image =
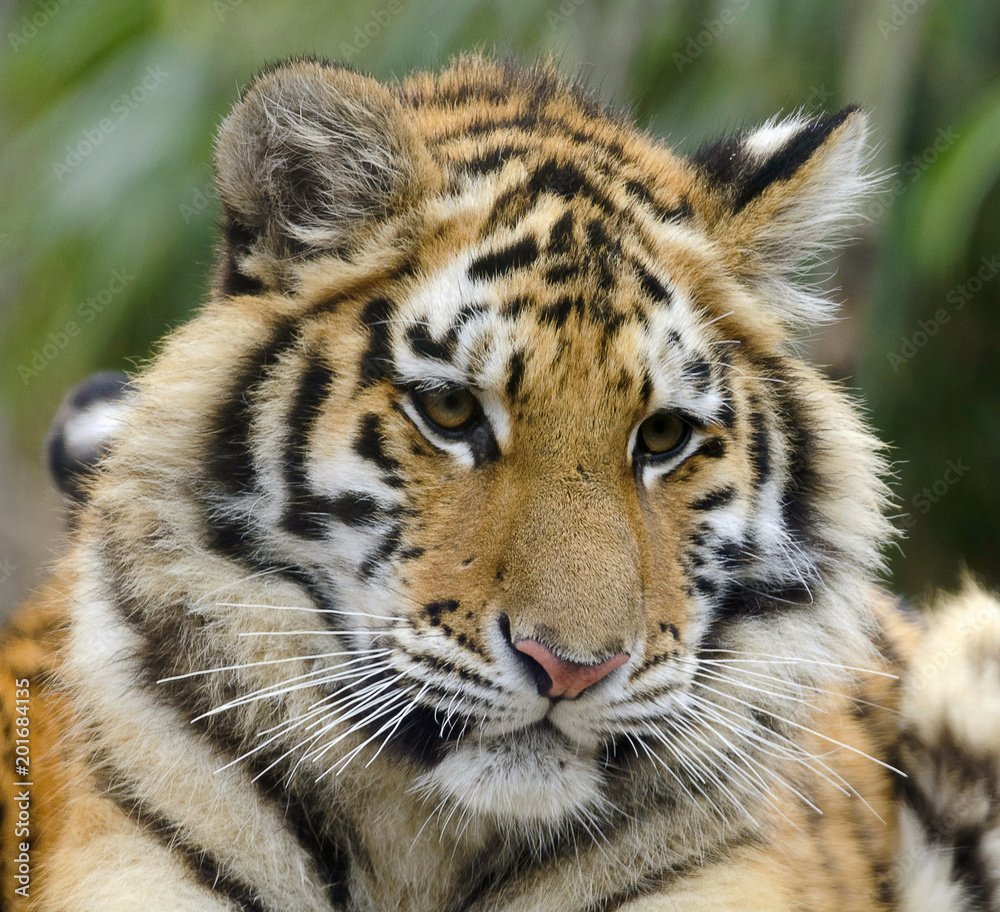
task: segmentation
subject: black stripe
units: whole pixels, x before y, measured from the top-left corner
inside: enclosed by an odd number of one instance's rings
[[[529,236],[505,248],[482,256],[473,261],[469,269],[469,276],[475,280],[482,280],[493,279],[515,270],[525,268],[533,264],[536,260],[539,253],[537,244],[534,238]]]
[[[401,485],[402,481],[397,474],[401,466],[399,462],[387,452],[380,415],[373,413],[366,413],[361,420],[359,429],[353,443],[354,450],[362,458],[372,462],[386,474],[384,480],[392,486],[397,487]]]
[[[811,604],[812,596],[809,588],[800,581],[773,584],[755,583],[747,585],[735,584],[717,601],[715,608],[718,619],[726,619],[760,617],[776,611],[784,611]]]
[[[510,403],[514,403],[518,398],[523,380],[525,371],[525,356],[523,351],[519,350],[513,353],[509,360],[507,370],[507,379],[505,387],[506,396]]]
[[[651,208],[659,220],[664,221],[686,220],[692,216],[692,208],[689,201],[685,197],[681,197],[677,203],[669,206],[657,202],[650,188],[638,180],[628,180],[625,185],[626,190],[638,198],[644,204]]]
[[[658,304],[669,306],[672,301],[672,295],[670,291],[663,286],[661,282],[640,264],[636,264],[636,269],[638,273],[640,284],[645,294]]]
[[[154,836],[172,856],[179,857],[185,867],[214,895],[224,897],[243,912],[276,912],[273,908],[263,903],[254,887],[232,876],[222,873],[220,864],[212,854],[202,847],[192,844],[185,839],[178,825],[157,813],[144,801],[106,773],[98,779],[102,791],[120,810],[142,830]]]
[[[650,874],[644,875],[639,883],[603,897],[582,908],[578,912],[613,912],[631,904],[639,898],[652,895],[663,891],[667,884],[675,880],[683,869],[676,867],[669,867]]]
[[[758,556],[757,544],[752,539],[743,541],[724,541],[714,546],[712,550],[712,560],[716,566],[720,567],[730,573],[743,566],[751,564]]]
[[[256,492],[256,471],[252,457],[251,432],[256,407],[255,396],[270,369],[285,351],[295,343],[298,325],[296,321],[289,320],[277,323],[270,338],[239,358],[236,373],[223,403],[217,410],[211,424],[205,460],[211,485],[220,492],[232,495]]]
[[[764,485],[770,477],[771,469],[771,454],[769,430],[765,417],[762,412],[755,408],[760,403],[755,397],[751,397],[750,403],[752,410],[749,418],[750,432],[748,447],[748,455],[754,476],[754,485],[757,490]]]
[[[234,759],[259,746],[258,739],[230,712],[199,718],[217,704],[200,678],[183,678],[158,684],[162,679],[216,665],[228,664],[224,655],[218,655],[215,643],[216,635],[209,629],[203,617],[189,610],[187,604],[159,602],[149,609],[133,597],[125,581],[131,577],[131,553],[127,545],[108,537],[104,543],[105,563],[109,570],[113,601],[122,619],[139,634],[142,643],[135,657],[142,672],[138,682],[157,700],[169,702],[191,723],[191,728],[225,755]],[[282,748],[268,747],[240,761],[256,784],[259,800],[268,805],[280,801],[278,810],[294,832],[307,855],[312,858],[336,908],[344,908],[349,872],[349,854],[344,846],[349,835],[339,835],[331,829],[335,825],[343,832],[346,821],[330,808],[330,798],[310,777],[292,776],[294,757],[281,759]],[[238,680],[214,674],[212,683],[226,694],[240,693]],[[304,587],[318,607],[331,607],[313,585]],[[314,819],[306,808],[319,809],[330,809],[321,822]]]
[[[689,459],[698,456],[715,459],[724,457],[726,452],[726,441],[720,437],[711,437],[705,441],[693,451]]]
[[[567,254],[573,249],[573,215],[571,211],[567,210],[553,225],[550,231],[548,240],[547,251],[552,254]]]
[[[542,193],[551,193],[569,201],[580,196],[587,198],[607,215],[614,216],[618,210],[604,193],[591,184],[583,173],[572,164],[550,160],[540,166],[529,179],[528,190],[532,196]]]
[[[996,881],[990,874],[989,864],[983,857],[982,841],[993,822],[988,819],[977,826],[964,825],[951,813],[949,804],[939,813],[940,801],[922,791],[918,777],[894,777],[893,782],[898,798],[906,803],[916,816],[929,843],[951,851],[952,859],[951,879],[963,887],[975,901],[974,908],[989,909],[995,906]],[[938,778],[945,769],[952,789],[984,794],[990,805],[995,807],[998,799],[998,786],[994,764],[987,758],[973,757],[948,725],[932,735],[933,742],[927,743],[910,731],[904,731],[900,740],[903,758],[889,756],[889,762],[901,769],[927,762],[929,757],[933,760]]]
[[[610,265],[620,256],[621,247],[619,242],[610,238],[604,225],[599,219],[595,218],[589,221],[586,227],[588,253],[592,266],[598,270],[598,284],[601,290],[607,292],[613,288],[615,281],[615,273]]]
[[[365,492],[353,491],[346,491],[327,501],[327,508],[332,516],[348,526],[355,527],[370,525],[385,517],[393,515],[398,512],[397,508],[387,508],[371,495]]]
[[[284,822],[316,867],[320,882],[325,885],[330,904],[337,910],[352,908],[349,886],[349,876],[352,854],[361,855],[358,840],[334,833],[331,826],[318,827],[306,809],[320,806],[319,798],[310,796],[308,788],[289,789],[287,778],[282,776],[277,766],[268,767],[277,757],[273,755],[257,759],[251,766],[251,772],[265,793],[272,796],[283,796],[279,803]],[[336,823],[342,828],[348,826],[343,818]],[[349,843],[353,852],[347,848]]]
[[[287,420],[289,431],[284,448],[283,469],[288,498],[281,519],[281,527],[290,533],[314,540],[320,539],[327,533],[328,500],[310,489],[306,464],[313,426],[331,392],[335,374],[323,357],[314,354],[309,356],[306,368],[302,374]]]
[[[718,586],[716,582],[710,578],[700,575],[696,575],[693,580],[695,589],[702,594],[706,596],[714,596],[718,590]]]
[[[504,145],[477,155],[458,165],[466,174],[478,175],[501,170],[504,165],[513,158],[525,156],[528,152],[527,148],[520,146],[508,146]]]
[[[708,493],[695,500],[690,506],[691,509],[699,511],[709,511],[725,505],[731,502],[737,496],[737,490],[732,486],[728,486]]]
[[[676,205],[668,207],[657,207],[657,216],[664,221],[682,221],[691,219],[693,215],[693,208],[689,200],[685,197],[682,197]]]
[[[487,239],[497,228],[504,227],[512,229],[518,227],[529,210],[531,202],[525,193],[522,185],[516,185],[502,192],[495,201],[491,212],[480,231],[480,239]]]
[[[447,363],[451,361],[457,341],[457,328],[453,328],[442,342],[432,337],[427,326],[421,323],[411,326],[406,333],[407,340],[414,353],[419,357],[423,357]]]
[[[576,314],[581,320],[586,311],[586,305],[581,295],[565,295],[539,309],[538,314],[539,321],[553,325],[558,328],[564,325],[572,314]]]
[[[624,149],[619,141],[602,137],[595,132],[585,132],[558,118],[538,113],[537,107],[508,116],[483,116],[434,134],[434,141],[467,138],[487,134],[494,134],[504,130],[523,130],[532,144],[536,144],[540,135],[557,134],[568,140],[605,153],[612,159],[620,159]],[[601,112],[595,109],[595,116],[601,117]]]
[[[551,284],[562,284],[573,278],[577,277],[580,273],[580,267],[577,263],[565,262],[551,266],[546,269],[544,274],[545,280]]]
[[[358,572],[363,579],[370,579],[399,549],[402,543],[403,529],[402,524],[396,524],[390,528],[388,532],[384,533],[375,549],[366,556],[359,565]]]
[[[773,358],[765,361],[770,376],[782,382],[774,384],[786,453],[788,477],[782,491],[782,515],[786,526],[803,542],[816,541],[819,526],[816,503],[827,491],[827,482],[816,466],[819,443],[810,426],[812,418],[805,403],[794,395],[795,380],[781,359]]]
[[[953,840],[953,862],[952,879],[962,885],[972,899],[975,908],[982,909],[995,908],[990,865],[983,856],[982,838],[983,834],[979,829],[968,827],[956,831]]]
[[[683,366],[682,373],[684,379],[691,381],[696,388],[701,392],[707,392],[712,376],[712,368],[710,362],[700,358],[696,358]]]
[[[359,383],[362,388],[369,386],[390,374],[392,362],[391,351],[391,323],[396,311],[395,304],[386,298],[380,296],[367,303],[362,312],[361,321],[367,328],[369,335],[369,342],[360,362],[360,374]]]

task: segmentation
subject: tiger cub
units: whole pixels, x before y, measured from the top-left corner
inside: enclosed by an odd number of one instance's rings
[[[221,126],[215,152],[224,241],[212,300],[126,388],[116,383],[115,430],[96,470],[80,477],[69,551],[4,641],[4,887],[10,909],[274,912],[609,912],[613,910],[974,910],[1000,905],[997,810],[1000,787],[1000,611],[973,586],[930,619],[908,618],[876,583],[890,529],[882,452],[849,396],[796,354],[795,336],[831,316],[832,304],[800,277],[850,219],[866,186],[866,116],[852,107],[827,117],[790,116],[680,156],[553,71],[471,56],[391,85],[321,61],[297,60],[264,71]]]

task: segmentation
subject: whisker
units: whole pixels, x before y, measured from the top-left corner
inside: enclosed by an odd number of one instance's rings
[[[280,606],[271,604],[253,603],[241,603],[215,602],[218,606],[225,607],[278,610],[295,610],[349,617],[361,617],[379,620],[409,621],[404,617],[393,617],[357,611],[350,611],[345,609],[287,606]],[[319,632],[328,633],[337,632],[328,630]]]
[[[259,667],[295,661],[303,661],[352,655],[362,658],[367,658],[391,653],[390,648],[371,651],[342,651],[292,656],[216,667],[208,669],[204,669],[158,679],[155,683],[159,684],[214,673]],[[343,663],[332,667],[341,667]]]
[[[729,699],[770,716],[789,725],[814,735],[832,744],[845,749],[871,761],[882,767],[903,777],[908,778],[905,773],[890,764],[870,755],[859,749],[831,737],[802,724],[781,716],[763,707],[752,704],[736,697],[717,690],[705,684],[699,686],[726,699]]]
[[[752,657],[747,659],[715,660],[736,663],[756,662],[761,657],[770,661],[761,664],[782,664],[815,665],[876,675],[898,681],[898,676],[894,674],[875,669],[848,665],[816,659],[784,656],[766,653],[756,653],[730,649],[716,649],[706,648],[699,651],[703,653],[722,653]]]

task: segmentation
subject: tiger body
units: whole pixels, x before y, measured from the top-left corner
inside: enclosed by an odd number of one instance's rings
[[[990,834],[991,804],[971,806],[961,769],[988,768],[995,746],[965,737],[940,753],[966,690],[945,706],[919,673],[924,653],[946,651],[941,679],[960,681],[973,645],[1000,642],[993,600],[973,593],[950,609],[977,624],[909,622],[875,583],[889,527],[881,452],[846,395],[793,353],[792,337],[829,310],[796,276],[863,189],[864,118],[859,112],[775,122],[682,159],[543,67],[528,69],[467,57],[439,76],[419,75],[392,87],[333,66],[302,60],[262,74],[222,126],[216,152],[226,240],[213,299],[136,381],[124,420],[74,520],[71,546],[36,610],[46,629],[10,638],[8,674],[29,679],[44,734],[32,742],[32,762],[51,777],[58,806],[32,850],[31,897],[11,896],[15,908],[46,910],[443,910],[976,909],[993,884],[977,839]],[[982,647],[981,679],[989,678],[990,648]],[[932,803],[947,778],[951,804]],[[39,662],[17,664],[17,643]]]

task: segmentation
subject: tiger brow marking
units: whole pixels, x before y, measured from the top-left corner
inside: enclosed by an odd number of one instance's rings
[[[385,444],[381,418],[377,413],[370,412],[364,415],[353,443],[354,450],[361,458],[372,462],[385,473],[384,480],[392,487],[400,487],[404,483],[397,474],[401,467],[399,461],[389,454]]]
[[[494,279],[504,274],[520,269],[526,268],[535,262],[539,254],[537,243],[533,237],[526,237],[509,246],[498,251],[486,254],[474,260],[469,269],[469,276],[475,280],[483,280]]]
[[[396,305],[386,297],[376,297],[366,304],[361,315],[361,321],[369,333],[368,345],[360,361],[360,373],[359,384],[363,389],[386,377],[391,371],[392,359],[390,325],[397,311]]]

